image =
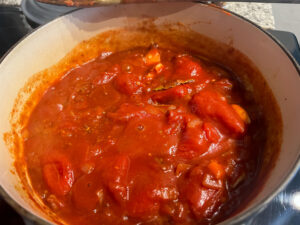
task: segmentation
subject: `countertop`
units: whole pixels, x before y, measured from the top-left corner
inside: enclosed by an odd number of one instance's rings
[[[265,28],[274,28],[274,19],[272,11],[272,5],[270,4],[254,3],[224,3],[224,8],[228,9],[237,13],[251,20],[256,23]],[[0,0],[0,4],[7,5],[20,5],[21,1],[22,0]]]
[[[267,28],[280,30],[293,32],[300,41],[300,4],[281,4],[275,3],[277,4],[263,3],[245,3],[233,2],[231,3],[224,3],[224,8],[232,11],[245,17],[264,28]],[[21,0],[0,0],[0,5],[20,5]]]

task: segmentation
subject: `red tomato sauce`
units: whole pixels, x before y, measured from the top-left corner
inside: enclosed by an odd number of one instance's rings
[[[60,217],[71,224],[102,224],[106,225],[125,224],[208,224],[217,222],[227,216],[235,210],[245,197],[242,193],[243,187],[249,188],[253,182],[259,166],[258,158],[263,145],[255,136],[264,129],[259,116],[259,110],[241,83],[228,71],[208,61],[196,58],[188,54],[162,49],[156,46],[148,49],[140,48],[122,52],[103,54],[92,61],[70,71],[48,88],[33,111],[26,128],[28,134],[24,144],[24,155],[33,187],[44,203]]]

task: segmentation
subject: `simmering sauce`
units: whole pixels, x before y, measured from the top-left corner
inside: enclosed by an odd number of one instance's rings
[[[48,88],[31,114],[26,129],[26,138],[24,142],[24,156],[33,188],[48,207],[69,224],[101,224],[105,225],[126,224],[207,224],[214,223],[233,210],[244,197],[239,190],[243,185],[251,183],[259,167],[258,157],[263,145],[260,140],[253,138],[264,130],[264,124],[251,96],[247,95],[243,86],[230,72],[217,65],[182,52],[177,52],[155,46],[140,48],[115,53],[104,52],[97,58],[68,72]]]

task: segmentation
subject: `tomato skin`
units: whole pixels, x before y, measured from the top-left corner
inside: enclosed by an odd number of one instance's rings
[[[195,95],[194,95],[190,103],[193,112],[194,112],[201,117],[211,117],[216,119],[222,122],[232,131],[238,134],[241,134],[245,132],[245,124],[238,114],[235,111],[226,101],[225,97],[215,91],[209,90],[204,90]]]
[[[66,157],[65,157],[61,155],[56,155],[54,156],[50,156],[47,160],[45,164],[43,166],[43,176],[46,183],[52,192],[57,195],[60,196],[66,195],[70,190],[73,184],[74,180],[74,175],[73,170],[71,164]]]

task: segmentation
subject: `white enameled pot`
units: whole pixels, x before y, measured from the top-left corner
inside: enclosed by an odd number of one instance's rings
[[[258,26],[242,18],[215,7],[203,4],[185,3],[156,3],[154,4],[134,4],[110,6],[98,8],[90,8],[79,10],[59,18],[38,29],[19,42],[2,60],[0,67],[0,131],[1,135],[10,130],[9,118],[18,92],[32,75],[56,63],[79,43],[107,30],[119,28],[139,22],[141,18],[150,17],[156,17],[155,23],[159,24],[165,21],[184,24],[188,24],[191,29],[217,41],[228,44],[245,54],[257,67],[263,75],[269,86],[272,90],[280,108],[283,121],[283,136],[281,150],[274,168],[266,179],[265,183],[259,192],[244,209],[234,216],[224,221],[223,224],[230,224],[239,223],[244,219],[261,209],[282,189],[293,176],[299,164],[300,146],[300,88],[299,67],[289,53],[271,36]],[[30,199],[24,197],[19,187],[19,178],[12,172],[14,159],[1,137],[0,144],[0,177],[1,191],[6,200],[16,209],[39,223],[52,223],[50,217],[32,203]]]

